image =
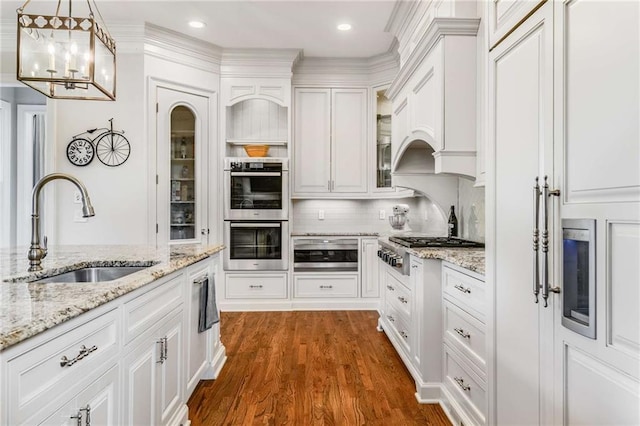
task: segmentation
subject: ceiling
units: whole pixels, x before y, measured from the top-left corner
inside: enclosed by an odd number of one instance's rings
[[[370,57],[387,51],[393,40],[393,35],[383,32],[394,6],[395,0],[345,0],[329,1],[317,0],[255,1],[241,0],[225,1],[211,0],[207,1],[107,0],[96,0],[97,5],[107,25],[147,22],[201,39],[225,48],[291,48],[302,49],[305,57]],[[24,12],[53,14],[57,1],[32,0]],[[0,5],[0,16],[2,20],[13,19],[16,10],[23,2],[1,0]],[[204,29],[191,29],[187,23],[195,18],[207,23]],[[86,12],[86,1],[77,0],[72,3],[75,12]],[[340,23],[348,23],[352,25],[351,31],[342,32],[335,28]],[[62,0],[62,11],[68,8],[68,0]]]

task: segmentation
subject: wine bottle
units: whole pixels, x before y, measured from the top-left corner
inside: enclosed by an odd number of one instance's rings
[[[455,214],[454,207],[455,206],[451,206],[450,210],[450,214],[448,220],[448,238],[457,237],[458,233],[458,221]]]

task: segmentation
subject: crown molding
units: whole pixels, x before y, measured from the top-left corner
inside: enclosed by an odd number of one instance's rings
[[[218,72],[220,67],[222,52],[222,48],[216,45],[161,27],[147,23],[144,26],[144,54],[148,55],[193,67],[202,70],[210,72]]]
[[[231,49],[223,49],[220,68],[222,77],[252,77],[291,78],[293,69],[300,59],[302,53],[301,49],[247,49],[229,48]]]
[[[480,18],[434,18],[424,34],[419,41],[401,68],[397,76],[386,93],[391,100],[399,93],[440,39],[446,36],[476,36],[480,21]]]

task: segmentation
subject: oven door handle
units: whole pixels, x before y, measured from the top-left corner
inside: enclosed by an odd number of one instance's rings
[[[230,223],[230,227],[233,228],[280,228],[282,224],[278,223],[255,223],[251,222],[253,223]]]
[[[230,172],[230,175],[233,177],[237,176],[240,177],[278,177],[282,176],[282,172]]]

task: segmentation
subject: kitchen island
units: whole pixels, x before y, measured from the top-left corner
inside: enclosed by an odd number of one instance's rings
[[[207,294],[215,295],[215,280],[221,270],[219,253],[225,246],[184,245],[159,248],[143,246],[64,246],[51,248],[40,272],[27,272],[26,250],[0,251],[0,424],[35,424],[57,422],[64,418],[75,418],[88,424],[89,419],[106,424],[179,424],[189,421],[186,402],[200,380],[216,378],[226,359],[225,349],[220,341],[219,324],[211,324],[218,315],[208,315],[206,325],[201,326],[200,307]],[[138,266],[146,268],[114,280],[90,283],[72,282],[37,282],[48,277],[87,267],[117,267]]]

